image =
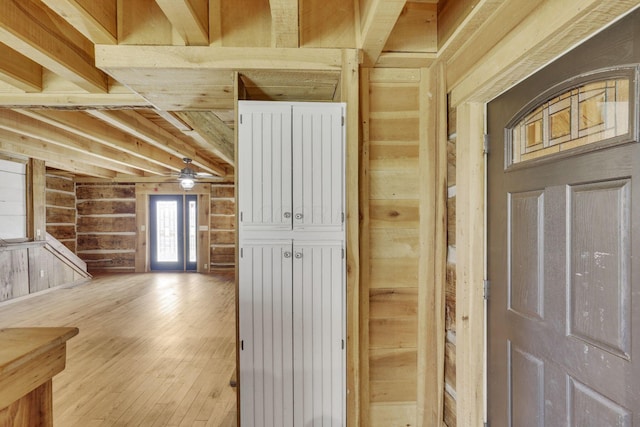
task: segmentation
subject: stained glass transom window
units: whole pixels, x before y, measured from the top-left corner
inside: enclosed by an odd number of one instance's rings
[[[550,155],[627,134],[629,130],[629,91],[630,79],[622,78],[588,83],[568,91],[546,102],[528,114],[511,129],[512,135],[512,163],[517,163]]]

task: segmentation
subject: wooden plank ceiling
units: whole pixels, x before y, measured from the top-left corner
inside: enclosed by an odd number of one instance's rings
[[[297,0],[103,0],[1,0],[0,9],[0,156],[43,159],[47,166],[71,172],[81,179],[101,178],[116,181],[162,181],[174,178],[183,166],[182,157],[191,158],[196,169],[229,179],[233,176],[234,158],[233,145],[235,93],[240,86],[240,98],[258,100],[332,101],[338,99],[342,48],[362,48],[366,62],[375,64],[402,13],[411,5],[422,9],[421,16],[430,16],[426,33],[435,34],[436,0],[355,0],[351,3],[341,1]],[[435,52],[435,44],[421,49]],[[363,21],[356,23],[357,8]]]
[[[343,49],[359,49],[362,67],[428,68],[435,61],[444,62],[452,106],[470,100],[482,103],[532,72],[534,68],[638,5],[640,0],[567,0],[560,3],[555,0],[87,0],[0,0],[0,156],[43,159],[48,166],[68,171],[83,179],[96,178],[127,181],[162,181],[175,178],[185,156],[191,158],[196,169],[231,179],[234,171],[233,139],[236,91],[240,99],[308,101],[330,101],[339,99]],[[539,22],[547,22],[540,38]]]

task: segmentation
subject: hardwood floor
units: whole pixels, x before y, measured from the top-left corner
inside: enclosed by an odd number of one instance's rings
[[[228,385],[235,368],[235,298],[233,275],[207,275],[188,273],[157,273],[153,274],[124,274],[95,277],[90,283],[73,288],[59,289],[20,301],[0,304],[0,327],[41,326],[77,326],[81,333],[68,342],[67,368],[53,380],[54,419],[56,427],[123,426],[236,426],[236,389]]]

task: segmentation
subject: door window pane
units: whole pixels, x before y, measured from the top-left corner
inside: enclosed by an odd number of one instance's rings
[[[157,258],[158,262],[178,262],[178,203],[175,201],[156,201],[157,240]]]
[[[630,98],[631,79],[626,77],[593,81],[573,88],[537,106],[510,129],[511,143],[511,163],[514,164],[559,153],[567,150],[592,144],[629,134],[631,129],[629,120],[631,108]]]

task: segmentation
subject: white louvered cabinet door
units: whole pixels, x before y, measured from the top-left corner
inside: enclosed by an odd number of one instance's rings
[[[339,231],[343,229],[344,215],[344,104],[324,104],[302,103],[293,105],[292,157],[293,183],[293,229],[327,231]]]
[[[293,393],[292,332],[292,241],[274,241],[272,242],[253,242],[241,244],[239,262],[239,307],[240,371],[241,427],[285,427],[293,425],[293,412],[294,400]]]
[[[264,103],[241,102],[240,107],[240,122],[238,132],[238,149],[239,155],[238,176],[240,225],[245,230],[291,230],[292,222],[291,127],[291,104],[270,103],[267,109]]]
[[[293,319],[294,413],[294,426],[318,426],[339,427],[345,425],[345,301],[344,254],[342,242],[293,242]]]

